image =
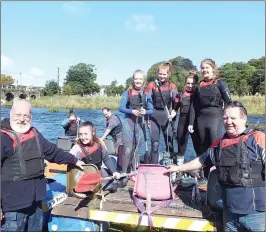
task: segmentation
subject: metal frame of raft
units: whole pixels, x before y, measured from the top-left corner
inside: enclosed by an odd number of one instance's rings
[[[155,228],[183,230],[192,231],[217,231],[214,222],[211,222],[205,219],[181,218],[183,217],[163,216],[153,215],[153,225]],[[103,221],[123,224],[138,225],[139,214],[134,213],[116,212],[112,212],[101,210],[89,210],[88,215],[88,220]],[[148,226],[148,218],[145,214],[140,225],[143,226]]]

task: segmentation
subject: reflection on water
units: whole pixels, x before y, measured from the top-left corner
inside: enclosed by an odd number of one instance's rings
[[[56,143],[58,136],[64,136],[64,130],[61,124],[63,119],[67,117],[68,113],[66,110],[62,109],[58,112],[49,112],[47,108],[32,108],[33,116],[33,126],[37,128],[44,136],[45,138],[54,143]],[[80,116],[84,121],[88,120],[92,121],[95,125],[97,129],[97,136],[102,136],[105,129],[105,118],[100,110],[96,110],[76,109],[75,111],[77,116]],[[256,123],[265,124],[265,117],[260,115],[252,115],[248,117],[249,123],[255,124]],[[192,143],[190,138],[189,138],[187,151],[185,155],[187,159],[191,159],[194,155],[194,151]],[[10,107],[1,107],[1,119],[6,118],[4,117],[9,117],[9,113]],[[165,150],[165,146],[161,135],[160,146],[160,151]],[[125,115],[117,111],[113,111],[113,113],[118,114],[122,119]],[[144,142],[141,146],[140,153],[143,154],[144,152]],[[175,143],[175,152],[176,150],[176,141]],[[146,135],[149,136],[148,130]],[[149,145],[150,148],[150,142]]]

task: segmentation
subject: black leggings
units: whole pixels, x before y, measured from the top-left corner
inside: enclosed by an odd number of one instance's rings
[[[176,135],[178,150],[178,156],[183,158],[186,151],[188,139],[189,134],[190,134],[195,151],[197,155],[198,153],[196,150],[198,147],[196,143],[197,141],[197,132],[194,131],[191,135],[188,130],[189,120],[189,115],[185,114],[181,114],[179,117],[178,125],[177,130],[177,137]]]
[[[162,130],[166,148],[166,151],[173,152],[173,137],[172,126],[168,119],[165,111],[163,110],[154,110],[154,112],[151,117],[150,131],[151,145],[151,154],[152,164],[158,164],[159,154],[159,150],[160,134]]]
[[[199,151],[199,155],[200,155],[207,151],[208,148],[213,144],[215,140],[222,136],[223,121],[222,118],[222,109],[214,107],[209,107],[211,108],[206,108],[199,111],[199,115],[197,116],[196,121],[197,139],[198,140],[197,145],[197,150]],[[207,178],[209,174],[209,168],[204,168],[204,176]]]

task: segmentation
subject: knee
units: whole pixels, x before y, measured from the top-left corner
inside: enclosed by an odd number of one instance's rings
[[[152,151],[154,152],[158,152],[159,147],[159,143],[160,142],[156,141],[152,143]]]
[[[129,147],[125,147],[124,152],[125,156],[130,156],[131,154],[131,148]]]

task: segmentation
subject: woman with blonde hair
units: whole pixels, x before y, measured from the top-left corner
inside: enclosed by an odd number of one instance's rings
[[[123,135],[124,155],[122,156],[122,160],[121,169],[123,173],[129,172],[130,170],[129,166],[130,162],[135,170],[138,162],[137,152],[139,147],[143,141],[144,135],[143,127],[142,118],[153,113],[153,107],[152,100],[150,94],[144,94],[145,73],[141,70],[137,70],[133,73],[132,82],[130,86],[123,94],[122,98],[120,102],[120,106],[119,111],[125,114],[125,119],[123,125]],[[134,147],[136,149],[133,151]]]
[[[204,78],[199,84],[195,90],[192,103],[190,109],[190,117],[188,129],[190,133],[194,132],[193,124],[198,128],[194,128],[197,132],[197,149],[196,147],[197,156],[199,156],[205,152],[211,145],[217,139],[222,136],[222,131],[223,123],[222,118],[224,105],[228,105],[231,101],[230,92],[228,86],[224,81],[220,79],[219,71],[218,67],[215,62],[211,59],[204,59],[201,63],[200,70],[201,68],[201,73]],[[209,170],[210,169],[204,168],[204,177],[208,179]]]
[[[151,146],[151,163],[157,164],[159,160],[159,150],[160,132],[162,131],[164,138],[166,150],[173,153],[173,134],[171,122],[174,117],[176,116],[176,112],[173,108],[174,100],[178,92],[176,85],[171,82],[170,80],[172,72],[172,64],[169,62],[164,62],[158,66],[155,81],[150,82],[147,86],[145,93],[151,93],[154,108],[154,112],[150,118],[150,124]]]

